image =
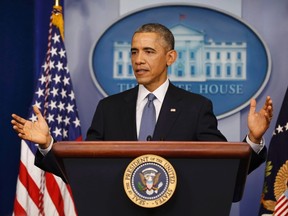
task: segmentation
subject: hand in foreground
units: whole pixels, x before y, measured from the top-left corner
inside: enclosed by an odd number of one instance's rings
[[[49,147],[50,143],[51,143],[52,139],[49,133],[49,128],[38,107],[34,106],[33,107],[34,112],[36,115],[38,120],[34,122],[25,119],[15,114],[12,114],[12,118],[13,118],[11,122],[13,126],[13,129],[17,132],[19,137],[26,140],[37,143],[37,145],[38,143],[40,148],[45,148]]]
[[[260,143],[262,137],[266,131],[268,129],[273,116],[273,104],[272,100],[270,96],[267,96],[265,103],[259,112],[256,112],[256,100],[254,99],[253,98],[250,102],[250,110],[248,116],[248,123],[249,133],[248,135],[250,140],[255,143]]]

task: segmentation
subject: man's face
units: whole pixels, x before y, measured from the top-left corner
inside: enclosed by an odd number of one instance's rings
[[[131,58],[134,74],[139,84],[143,84],[149,91],[153,91],[166,81],[167,77],[167,66],[171,65],[175,60],[173,57],[177,53],[173,50],[169,51],[166,48],[165,43],[157,33],[136,33],[132,39],[131,54]]]

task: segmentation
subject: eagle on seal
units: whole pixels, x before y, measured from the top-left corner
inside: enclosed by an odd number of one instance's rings
[[[139,173],[142,184],[146,186],[142,188],[143,191],[147,191],[145,192],[149,195],[152,195],[154,192],[157,193],[159,188],[163,185],[161,182],[156,186],[159,181],[159,180],[161,173],[149,172],[145,173]]]

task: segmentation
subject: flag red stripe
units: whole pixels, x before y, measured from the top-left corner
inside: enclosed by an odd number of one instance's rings
[[[29,174],[24,164],[20,160],[19,173],[19,179],[24,186],[26,188],[29,195],[31,199],[32,199],[36,206],[39,206],[39,189],[38,187],[31,176]]]
[[[282,216],[287,216],[287,208],[284,208],[286,209],[282,209],[284,210],[279,213],[275,214],[277,216],[277,215]]]
[[[274,214],[277,215],[281,215],[286,211],[287,211],[288,206],[287,208],[288,201],[287,198],[283,195],[278,199],[275,209]],[[281,202],[281,206],[280,204]]]
[[[57,211],[60,216],[65,215],[64,208],[64,201],[62,196],[61,193],[59,186],[54,177],[51,173],[46,173],[45,178],[46,176],[46,184],[47,190],[55,207]]]
[[[24,208],[23,210],[23,208],[18,201],[17,198],[15,198],[14,203],[14,215],[17,216],[27,216],[27,214],[25,210]]]
[[[282,204],[282,200],[285,199],[285,196],[282,195],[277,201],[275,209],[275,211],[279,210],[281,207],[282,209],[282,207],[285,203],[284,201]]]
[[[274,216],[284,216],[285,215],[286,216],[287,214],[286,215],[287,211],[287,207],[286,207],[280,212],[273,213],[276,215]],[[286,202],[286,204],[287,204],[287,203]],[[284,213],[285,213],[285,214],[284,215]]]

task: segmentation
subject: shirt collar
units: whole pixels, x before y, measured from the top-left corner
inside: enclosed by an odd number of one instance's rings
[[[166,93],[169,85],[169,80],[167,79],[162,85],[158,87],[155,91],[151,92],[147,90],[144,86],[140,84],[139,86],[138,95],[138,100],[136,101],[140,102],[144,100],[146,96],[150,93],[152,93],[156,96],[157,100],[158,100],[162,103],[164,99]]]

